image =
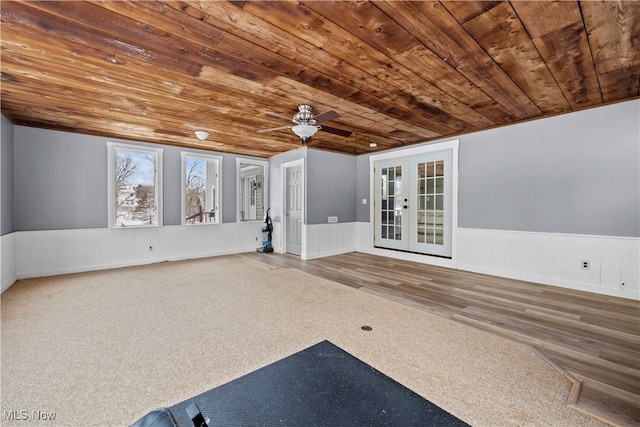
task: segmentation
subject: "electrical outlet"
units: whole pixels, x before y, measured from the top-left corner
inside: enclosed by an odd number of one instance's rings
[[[590,261],[588,260],[582,260],[581,263],[581,268],[584,270],[589,270],[590,268]]]

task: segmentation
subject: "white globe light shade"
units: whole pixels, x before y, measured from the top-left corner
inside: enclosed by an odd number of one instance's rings
[[[305,124],[301,124],[294,126],[291,128],[296,135],[301,138],[304,139],[311,137],[318,131],[318,127],[316,126],[309,125]]]

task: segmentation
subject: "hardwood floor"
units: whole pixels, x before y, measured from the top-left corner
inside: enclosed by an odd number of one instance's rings
[[[242,254],[246,259],[274,267],[283,267],[295,269],[385,297],[450,319],[454,321],[530,345],[540,354],[565,372],[575,383],[568,403],[611,424],[623,426],[640,425],[640,302],[515,280],[432,266],[354,252],[305,262],[293,255],[271,254]]]

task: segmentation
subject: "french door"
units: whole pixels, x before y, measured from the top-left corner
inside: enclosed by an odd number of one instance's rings
[[[451,217],[452,203],[451,196],[452,152],[447,150],[412,157],[375,161],[375,217],[374,246],[379,247],[447,257],[451,257]]]

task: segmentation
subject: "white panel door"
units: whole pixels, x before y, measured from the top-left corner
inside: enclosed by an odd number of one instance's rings
[[[302,224],[303,202],[303,179],[301,166],[286,168],[286,174],[287,180],[286,187],[287,191],[286,200],[286,252],[301,256],[302,242]]]

